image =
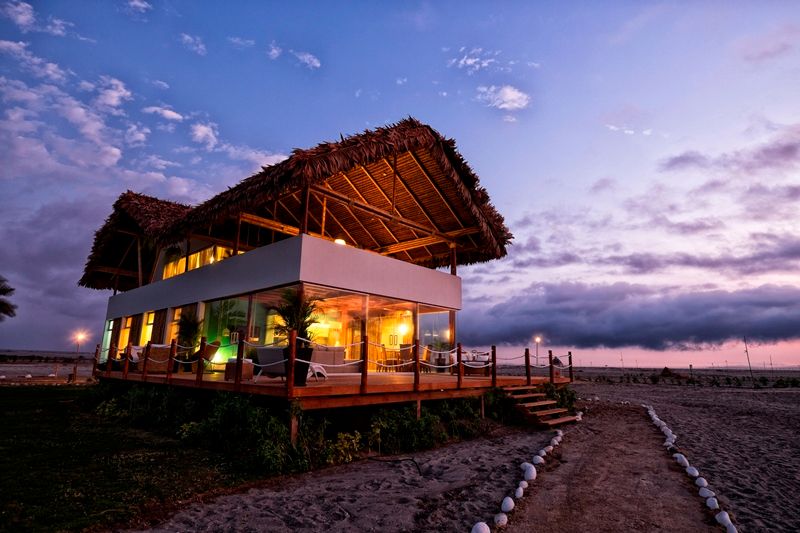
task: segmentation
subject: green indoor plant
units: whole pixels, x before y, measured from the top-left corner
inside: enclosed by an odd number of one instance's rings
[[[316,299],[307,297],[298,289],[287,289],[282,292],[280,303],[274,307],[276,313],[283,323],[275,325],[275,336],[283,336],[288,339],[290,330],[296,331],[298,339],[296,345],[296,358],[307,361],[311,360],[313,350],[309,342],[313,338],[309,328],[317,322],[318,305]],[[295,365],[294,380],[294,385],[305,385],[309,366],[306,362],[296,361]],[[284,351],[288,360],[289,346]]]
[[[201,320],[193,311],[181,312],[178,322],[177,343],[181,346],[192,348],[178,348],[179,355],[178,360],[187,361],[197,342],[200,335],[201,324]],[[183,368],[184,371],[191,371],[191,363],[184,363]]]

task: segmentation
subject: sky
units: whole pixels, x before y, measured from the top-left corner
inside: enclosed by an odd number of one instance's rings
[[[414,116],[455,140],[515,237],[505,259],[459,269],[464,282],[464,308],[459,314],[459,336],[465,345],[497,345],[512,355],[541,335],[540,350],[573,351],[581,364],[674,365],[745,364],[742,337],[747,336],[755,364],[800,365],[800,236],[798,232],[800,183],[800,4],[793,2],[283,2],[98,1],[30,3],[0,0],[0,274],[15,288],[16,317],[0,322],[0,348],[70,349],[74,330],[89,330],[88,345],[99,341],[108,293],[77,287],[95,232],[110,212],[113,201],[126,189],[195,205],[299,148]]]

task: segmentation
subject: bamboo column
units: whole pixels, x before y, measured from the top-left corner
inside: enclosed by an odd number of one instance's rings
[[[125,358],[123,365],[123,379],[127,379],[129,370],[129,364],[132,353],[127,353],[127,348]]]
[[[573,363],[572,355],[571,351],[568,352],[569,370],[569,375],[570,383],[574,382]]]
[[[553,363],[553,357],[552,350],[548,350],[549,365],[550,383],[554,385],[555,377],[555,371]]]
[[[289,354],[286,371],[287,397],[290,401],[294,396],[294,379],[295,371],[296,349],[297,330],[290,330],[289,335]]]
[[[491,359],[492,363],[491,380],[491,385],[494,389],[497,385],[497,365],[496,350],[496,346],[492,344],[491,349]]]
[[[529,348],[525,348],[524,354],[525,358],[526,381],[526,385],[531,386],[531,377],[530,356],[530,352]]]
[[[420,389],[420,374],[419,343],[419,339],[415,339],[413,347],[414,373],[414,392],[418,392]]]
[[[367,394],[368,376],[368,353],[369,347],[368,336],[365,329],[364,330],[363,344],[362,351],[362,366],[361,371],[360,394]]]
[[[203,374],[204,373],[205,359],[204,357],[206,348],[207,337],[203,336],[201,338],[199,351],[197,353],[198,359],[196,363],[196,370],[195,383],[198,387],[202,386]]]
[[[149,340],[145,347],[144,354],[142,360],[142,381],[146,381],[147,375],[147,371],[148,361],[150,356],[151,344]]]
[[[463,380],[464,369],[462,363],[462,347],[461,343],[457,343],[456,349],[457,375],[457,388],[460,389],[462,388]]]

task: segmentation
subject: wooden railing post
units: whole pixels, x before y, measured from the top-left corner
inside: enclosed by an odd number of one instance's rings
[[[420,388],[420,368],[419,339],[414,340],[413,350],[414,386],[413,391],[418,392]]]
[[[496,350],[496,346],[492,344],[491,349],[491,359],[492,363],[491,380],[491,385],[494,389],[497,385],[497,365]]]
[[[78,362],[83,360],[81,359],[83,359],[80,355],[75,361],[73,367],[72,380],[73,384],[76,384],[78,380]]]
[[[110,345],[109,348],[107,356],[105,373],[106,377],[110,377],[112,365],[112,360],[115,358],[112,358],[112,347]],[[114,352],[116,351],[116,348],[113,348]]]
[[[365,332],[363,339],[362,356],[361,375],[360,390],[360,394],[366,394],[367,390],[368,380],[368,361],[369,341],[368,336]]]
[[[196,363],[196,370],[195,383],[198,387],[202,385],[203,376],[205,363],[205,356],[207,338],[204,336],[201,338],[199,350],[197,353],[198,359]]]
[[[297,338],[297,334],[296,330],[290,330],[289,335],[289,354],[286,371],[287,398],[291,400],[294,396],[294,381]]]
[[[571,384],[574,380],[573,365],[573,360],[571,351],[568,352],[569,370],[569,376],[570,382]]]
[[[175,361],[175,357],[177,350],[177,341],[178,340],[174,339],[171,341],[169,355],[167,363],[166,376],[166,380],[168,384],[172,381],[173,366]]]
[[[151,341],[148,341],[145,347],[144,354],[142,361],[142,381],[146,381],[147,375],[147,371],[148,361],[150,356],[151,346]]]
[[[531,384],[531,375],[530,356],[530,352],[529,348],[525,348],[524,354],[525,358],[526,383],[529,387]]]
[[[132,351],[129,351],[126,347],[125,359],[123,365],[123,379],[127,379],[129,370],[129,365],[130,359],[132,355]]]
[[[458,389],[462,388],[463,380],[464,369],[462,363],[462,347],[461,343],[457,343],[456,347],[457,379],[457,387]]]
[[[549,365],[550,383],[554,385],[555,377],[555,371],[553,363],[553,357],[552,350],[548,350]]]
[[[237,392],[241,390],[241,386],[243,367],[244,362],[243,360],[245,343],[243,338],[238,341],[237,350],[236,368],[235,377],[235,389]]]
[[[98,361],[100,356],[101,346],[102,345],[98,344],[97,343],[95,353],[92,370],[92,377],[96,377]]]

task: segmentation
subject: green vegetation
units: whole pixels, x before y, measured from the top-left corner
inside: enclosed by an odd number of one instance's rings
[[[428,449],[454,439],[472,438],[486,432],[492,423],[479,418],[479,399],[426,402],[417,420],[415,407],[399,406],[303,413],[294,405],[289,407],[300,420],[297,446],[290,444],[287,407],[277,407],[264,398],[151,385],[116,383],[83,388],[43,387],[0,387],[0,413],[5,428],[0,437],[3,503],[0,512],[0,531],[110,529],[177,508],[179,502],[200,494],[226,489],[254,479],[348,463],[372,453],[405,453]],[[503,409],[489,401],[489,413],[502,415]]]

